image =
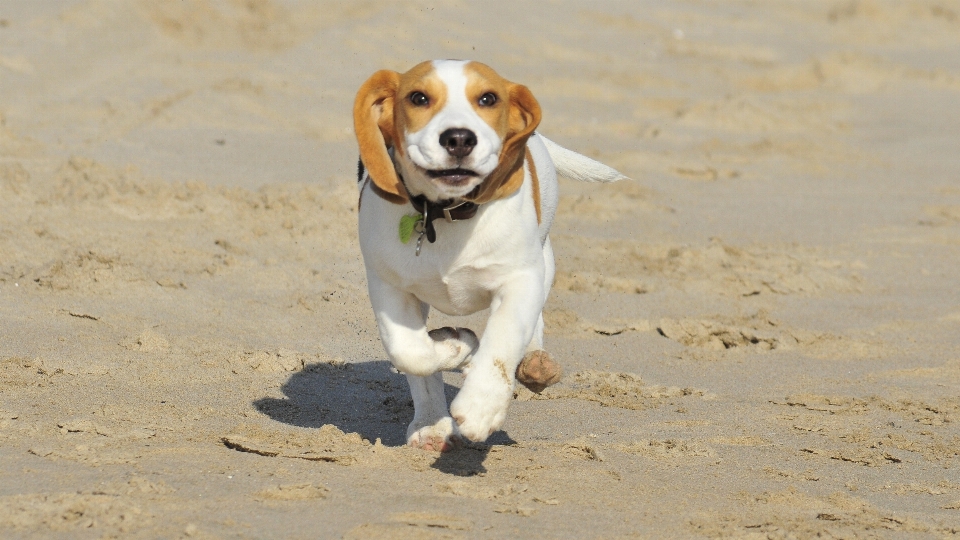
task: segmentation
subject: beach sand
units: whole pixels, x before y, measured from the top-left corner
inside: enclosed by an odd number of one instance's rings
[[[23,1],[0,4],[0,536],[7,538],[941,538],[960,536],[960,4],[945,0],[676,1],[288,2],[261,0]],[[486,442],[441,455],[402,446],[413,409],[404,377],[390,370],[369,304],[356,230],[355,145],[350,107],[357,87],[377,69],[404,70],[429,58],[475,58],[530,88],[543,107],[542,134],[619,169],[633,180],[604,186],[561,180],[561,203],[552,234],[559,275],[545,310],[547,350],[565,367],[565,379],[539,396],[519,388],[505,427]],[[485,314],[458,319],[432,314],[431,327],[454,323],[482,332]],[[451,398],[463,376],[445,375]]]

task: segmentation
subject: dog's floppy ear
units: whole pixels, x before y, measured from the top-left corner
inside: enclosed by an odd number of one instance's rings
[[[362,161],[375,185],[380,191],[380,195],[392,202],[399,204],[406,202],[408,198],[407,192],[399,178],[387,149],[391,147],[396,149],[399,142],[394,122],[394,105],[400,82],[400,74],[389,70],[381,70],[372,75],[360,88],[356,97],[353,110],[355,132]]]
[[[541,121],[541,109],[536,99],[528,88],[522,85],[511,83],[508,87],[509,97],[508,130],[500,154],[498,164],[481,186],[473,201],[480,204],[509,195],[518,189],[523,181],[523,163],[527,141]]]

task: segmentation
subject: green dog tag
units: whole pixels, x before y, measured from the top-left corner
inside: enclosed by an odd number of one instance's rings
[[[418,214],[409,214],[401,217],[399,224],[399,237],[401,242],[405,244],[409,242],[417,223],[422,220],[422,215]]]

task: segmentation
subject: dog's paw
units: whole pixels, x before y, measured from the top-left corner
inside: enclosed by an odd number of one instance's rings
[[[461,445],[462,439],[452,418],[448,416],[440,419],[436,423],[429,425],[418,425],[414,422],[409,425],[407,432],[407,445],[429,451],[447,452]]]
[[[479,346],[479,340],[472,330],[465,328],[442,327],[430,331],[429,335],[436,343],[438,352],[444,360],[440,369],[446,370],[457,369],[467,363]]]
[[[498,360],[491,369],[481,369],[477,366],[469,372],[461,390],[451,404],[451,414],[458,424],[459,432],[465,437],[476,442],[482,442],[503,425],[513,393],[513,381],[503,362]]]
[[[560,381],[562,374],[562,368],[546,351],[538,350],[526,354],[516,371],[516,379],[533,392],[540,393],[546,388]]]

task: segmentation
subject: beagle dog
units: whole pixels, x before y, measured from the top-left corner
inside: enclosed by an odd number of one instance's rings
[[[481,442],[503,425],[517,379],[537,392],[560,379],[560,368],[543,349],[543,307],[554,278],[554,258],[548,234],[558,203],[557,174],[584,181],[609,182],[625,178],[613,169],[555,144],[536,132],[542,109],[528,88],[504,79],[488,66],[474,61],[439,60],[423,62],[403,74],[384,70],[373,74],[358,90],[353,111],[360,158],[358,181],[360,189],[359,238],[367,273],[369,293],[384,348],[395,368],[407,376],[416,411],[407,431],[408,444],[428,450],[446,451],[465,439]],[[489,320],[480,339],[470,329],[445,327],[427,331],[426,322],[430,306],[450,315],[466,315],[490,308]],[[448,411],[441,371],[462,369],[466,377]]]

